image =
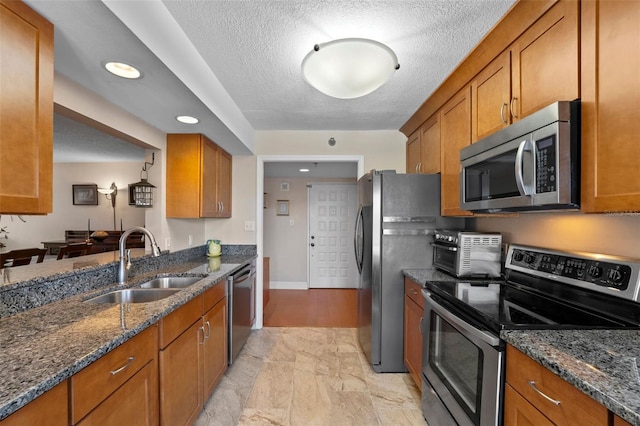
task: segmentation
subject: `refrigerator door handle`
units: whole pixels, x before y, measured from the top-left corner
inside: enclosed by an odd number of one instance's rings
[[[359,232],[359,230],[362,230],[362,204],[359,208],[356,219],[354,235],[354,249],[356,261],[357,266],[359,273],[362,273],[362,244],[363,232]],[[357,237],[360,235],[360,238]]]

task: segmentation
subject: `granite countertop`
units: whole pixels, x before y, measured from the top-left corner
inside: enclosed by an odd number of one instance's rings
[[[594,399],[622,418],[634,425],[640,425],[640,330],[509,330],[501,332],[501,338]]]
[[[187,275],[203,277],[201,281],[167,298],[155,302],[123,305],[83,303],[87,299],[116,289],[115,273],[113,285],[81,293],[0,319],[0,369],[3,373],[0,383],[0,421],[29,402],[68,378],[209,288],[255,258],[257,254],[227,254],[223,253],[219,269],[212,271],[210,261],[204,256],[194,259],[187,259],[165,267],[131,277],[127,286],[132,287],[160,275]]]
[[[459,279],[441,271],[434,269],[406,269],[402,271],[404,275],[410,278],[415,282],[424,286],[427,281],[458,281]]]

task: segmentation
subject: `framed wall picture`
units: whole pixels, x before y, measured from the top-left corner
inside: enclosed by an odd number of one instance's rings
[[[289,201],[287,200],[277,200],[277,210],[276,212],[278,216],[288,216],[289,214]]]
[[[72,185],[73,197],[73,205],[98,205],[98,193],[96,184],[83,184],[81,185]]]

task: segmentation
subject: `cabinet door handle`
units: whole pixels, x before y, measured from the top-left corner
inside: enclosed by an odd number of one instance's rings
[[[558,406],[562,403],[560,402],[562,401],[556,400],[548,396],[538,389],[537,389],[535,381],[529,380],[528,383],[531,388],[537,393],[544,398],[555,405]]]
[[[119,373],[127,368],[135,361],[135,357],[134,356],[130,356],[127,360],[127,363],[121,367],[115,370],[110,371],[111,375],[115,375]]]
[[[205,326],[206,324],[207,330],[205,334],[205,340],[208,340],[210,338],[211,334],[211,326],[209,321],[206,321]]]
[[[200,340],[200,344],[203,345],[205,342],[205,333],[204,326],[202,326],[197,329],[200,331],[202,331],[202,335],[203,337],[201,341]]]
[[[513,118],[518,118],[518,117],[514,110],[514,104],[517,99],[516,97],[513,97],[510,102],[510,112]]]
[[[506,102],[502,104],[500,110],[500,117],[503,124],[508,124],[507,121],[504,116],[504,110],[508,105]]]

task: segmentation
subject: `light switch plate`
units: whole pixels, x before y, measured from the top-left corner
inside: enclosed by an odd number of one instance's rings
[[[244,230],[247,231],[255,231],[255,221],[245,221],[244,226]]]

